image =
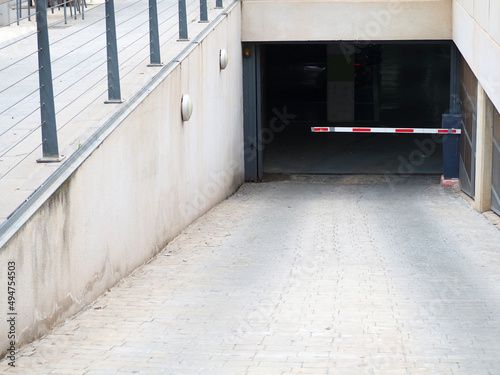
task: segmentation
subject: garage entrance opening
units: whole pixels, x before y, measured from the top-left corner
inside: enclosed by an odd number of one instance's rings
[[[442,174],[442,135],[421,134],[313,133],[311,127],[319,126],[338,127],[389,128],[441,128],[441,116],[449,110],[450,100],[450,42],[417,43],[346,43],[270,44],[260,46],[260,85],[262,114],[260,147],[262,155],[264,173],[316,173],[375,174],[388,173],[411,174]]]

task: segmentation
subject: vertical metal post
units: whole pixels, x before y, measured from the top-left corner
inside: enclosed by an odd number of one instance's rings
[[[450,67],[450,104],[449,114],[442,114],[442,128],[447,129],[454,128],[456,129],[461,128],[462,120],[460,97],[460,72],[459,68],[460,60],[460,53],[454,42],[451,42]],[[461,140],[460,135],[454,135],[448,134],[443,137],[443,174],[444,178],[459,178],[460,172],[460,145]]]
[[[22,17],[21,12],[21,8],[22,8],[21,4],[21,0],[16,0],[16,11],[17,21],[17,25],[19,25],[20,18]]]
[[[42,141],[43,157],[37,162],[55,162],[60,161],[58,146],[54,99],[49,44],[47,17],[47,5],[46,1],[37,0],[36,3],[36,17],[38,33],[37,32],[38,46],[38,51],[40,94],[40,102]]]
[[[460,95],[460,73],[459,69],[460,63],[460,53],[454,42],[451,42],[451,47],[450,70],[450,114],[461,114]]]
[[[261,180],[263,176],[262,163],[262,124],[260,84],[260,64],[259,47],[254,43],[245,43],[243,46],[243,108],[244,144],[245,181],[257,181]]]
[[[64,24],[67,24],[67,1],[69,0],[63,0],[64,17]]]
[[[459,178],[460,152],[460,135],[446,134],[443,138],[443,174],[444,178]],[[462,114],[442,114],[442,129],[461,129]]]
[[[186,0],[179,0],[179,37],[178,41],[185,41],[189,40],[188,36],[187,21],[187,19]]]
[[[30,0],[26,0],[27,4],[28,14],[28,21],[31,21],[31,13],[30,4]]]
[[[74,0],[75,10],[75,15],[76,13],[76,12],[81,13],[80,4],[79,0]]]
[[[207,0],[200,0],[200,23],[204,23],[208,22],[208,13],[207,4]]]
[[[157,0],[149,0],[149,15],[150,37],[150,64],[147,66],[161,66],[160,48],[159,39],[158,19],[157,4]]]
[[[104,103],[121,103],[120,81],[119,76],[119,68],[117,48],[116,27],[114,7],[114,0],[105,0],[106,24],[107,55],[108,83],[108,100]]]
[[[220,9],[223,8],[223,0],[216,0],[216,9]]]

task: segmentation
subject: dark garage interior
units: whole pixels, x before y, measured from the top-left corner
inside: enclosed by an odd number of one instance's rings
[[[437,42],[407,43],[388,43],[329,44],[321,43],[295,44],[264,44],[261,49],[262,85],[262,137],[263,165],[264,173],[315,173],[378,174],[382,173],[419,174],[442,174],[442,157],[441,140],[438,135],[422,134],[316,133],[310,131],[312,126],[336,126],[381,128],[441,128],[441,114],[448,112],[450,97],[450,42]]]

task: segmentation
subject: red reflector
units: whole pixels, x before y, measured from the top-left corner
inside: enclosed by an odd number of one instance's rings
[[[317,127],[319,128],[314,128],[314,132],[329,132],[329,128],[321,128]]]
[[[438,130],[438,133],[448,133],[448,131],[449,130],[445,129],[440,130],[442,129]]]
[[[415,131],[412,129],[395,129],[395,132],[398,133],[412,133]]]
[[[353,128],[353,130],[351,131],[356,132],[371,132],[371,129],[369,128]]]

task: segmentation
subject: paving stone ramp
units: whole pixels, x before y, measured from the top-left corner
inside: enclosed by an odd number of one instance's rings
[[[0,374],[227,374],[412,374],[467,375],[500,374],[500,231],[482,215],[475,212],[457,191],[440,186],[438,177],[397,177],[389,176],[298,176],[276,178],[264,183],[243,185],[239,191],[191,225],[151,262],[137,270],[77,316],[17,353],[14,369],[5,360],[0,363]]]

